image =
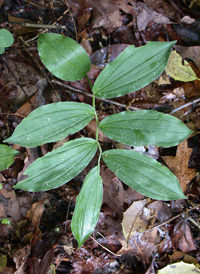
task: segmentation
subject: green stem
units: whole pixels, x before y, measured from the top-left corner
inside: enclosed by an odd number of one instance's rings
[[[102,149],[99,142],[98,138],[99,126],[99,121],[96,110],[95,98],[95,94],[93,92],[93,100],[92,104],[94,109],[94,114],[97,126],[96,131],[96,140],[98,145],[99,151],[100,152],[99,155],[98,162],[98,166],[100,166],[100,162],[102,154]],[[86,78],[91,89],[91,91],[93,87],[91,82],[88,76],[87,75],[86,73]]]

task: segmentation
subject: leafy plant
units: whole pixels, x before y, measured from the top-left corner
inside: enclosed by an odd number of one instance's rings
[[[0,166],[0,170],[3,170],[9,167],[13,162],[15,157],[19,152],[5,145],[0,144],[0,151],[1,159]]]
[[[140,89],[158,77],[166,67],[171,48],[176,42],[149,42],[145,46],[138,48],[131,46],[127,48],[111,63],[100,73],[93,87],[87,75],[91,66],[90,60],[83,48],[69,37],[49,33],[40,35],[38,42],[38,49],[41,60],[48,70],[59,78],[68,81],[75,81],[86,77],[93,92],[93,102],[92,106],[83,103],[67,102],[54,103],[40,107],[32,112],[15,130],[12,136],[4,141],[30,147],[34,147],[49,142],[55,142],[82,129],[95,117],[97,124],[96,139],[86,138],[79,138],[68,142],[37,160],[29,166],[24,174],[29,175],[26,179],[16,184],[15,188],[30,191],[44,191],[56,188],[68,182],[82,171],[90,162],[98,150],[98,163],[88,174],[78,197],[76,206],[71,225],[72,231],[77,240],[80,247],[91,234],[96,225],[98,218],[102,201],[103,189],[100,173],[100,164],[103,158],[105,163],[124,183],[150,198],[164,200],[185,199],[177,178],[164,166],[155,160],[143,154],[130,150],[116,149],[103,152],[98,137],[98,130],[101,129],[103,133],[113,140],[124,144],[137,146],[150,144],[164,147],[175,146],[190,136],[191,132],[181,121],[174,117],[151,110],[145,110],[134,112],[126,111],[109,116],[99,123],[95,102],[95,98],[111,98],[121,96]]]
[[[4,29],[0,29],[0,54],[3,54],[5,52],[5,48],[8,47],[9,47],[13,44],[14,40],[12,35],[9,30],[2,28]]]

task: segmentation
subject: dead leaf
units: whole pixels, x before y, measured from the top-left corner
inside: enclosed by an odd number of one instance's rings
[[[162,223],[170,219],[171,215],[171,211],[167,204],[165,202],[158,200],[156,201],[155,201],[149,204],[148,207],[150,209],[153,211],[151,215],[153,215],[154,214],[156,219],[160,221]],[[151,221],[151,226],[152,224],[152,219]]]
[[[9,22],[14,23],[15,23],[15,30],[18,35],[22,34],[26,34],[26,33],[38,31],[38,29],[36,28],[28,27],[21,25],[20,24],[20,23],[24,24],[22,23],[33,23],[34,25],[34,22],[32,22],[29,20],[18,17],[15,17],[10,14],[8,14],[8,18]]]
[[[6,218],[9,216],[14,222],[18,222],[20,219],[20,210],[18,200],[14,191],[10,191],[4,188],[2,189],[0,189],[0,203],[1,201],[0,213],[1,217],[5,217]]]
[[[93,121],[90,121],[88,125],[86,127],[89,137],[95,138],[96,137],[96,133],[97,125],[96,120],[91,120]],[[103,133],[99,128],[98,133],[98,140],[101,142],[105,143],[109,143],[113,142],[112,140],[107,137],[107,136],[103,134]]]
[[[174,47],[178,53],[183,57],[181,58],[188,58],[194,61],[195,64],[200,71],[200,46],[194,46],[188,47],[176,45]]]
[[[162,0],[144,0],[145,4],[150,8],[154,9],[157,12],[171,19],[176,20],[177,20],[177,12],[176,14],[175,10],[172,5],[167,2],[168,1]]]
[[[136,233],[135,237],[130,237],[129,243],[128,246],[126,240],[120,237],[119,240],[122,245],[122,248],[116,253],[119,255],[129,254],[133,254],[138,257],[142,259],[140,260],[145,260],[146,263],[149,263],[151,257],[153,252],[155,252],[157,249],[156,243],[157,237],[157,230],[156,228],[149,232],[140,233]]]
[[[177,223],[174,227],[173,233],[171,237],[173,245],[176,247],[174,248],[178,248],[182,251],[185,252],[189,252],[197,249],[195,245],[195,243],[191,233],[190,228],[187,222],[188,221],[182,220],[178,222]]]
[[[188,149],[187,140],[185,140],[177,146],[177,148],[176,157],[168,156],[164,156],[162,157],[165,162],[170,169],[178,179],[182,188],[183,192],[185,192],[189,183],[196,175],[196,170],[194,169],[188,168],[188,163],[191,156],[192,150],[193,149],[189,148]]]
[[[164,73],[162,74],[161,75],[158,80],[153,81],[159,85],[159,86],[162,85],[171,85],[171,83],[168,76]]]
[[[40,201],[38,201],[32,205],[30,209],[27,211],[26,218],[27,219],[32,222],[33,228],[34,229],[33,234],[32,244],[35,244],[36,240],[38,240],[40,239],[42,235],[41,231],[39,227],[40,221],[41,218],[45,208],[44,209],[44,204],[47,199],[48,198],[45,198]]]
[[[167,67],[165,69],[166,72],[169,76],[178,81],[187,82],[196,80],[199,78],[197,78],[195,73],[186,60],[185,59],[183,65],[182,62],[182,58],[176,51],[172,51],[170,54],[170,58],[169,56]]]
[[[142,3],[140,3],[141,8],[142,6],[142,11],[138,14],[137,18],[137,22],[138,30],[141,31],[145,30],[147,26],[150,21],[153,21],[160,24],[170,24],[173,22],[171,21],[170,21],[168,17],[157,12],[153,9],[148,7],[146,4]]]
[[[45,255],[42,259],[38,258],[29,258],[28,262],[30,269],[30,273],[35,274],[41,273],[42,274],[47,274],[50,269],[52,261],[54,256],[54,252],[53,248],[50,248],[46,253]]]
[[[20,106],[25,102],[27,101],[26,95],[30,98],[37,92],[42,93],[44,89],[47,85],[47,80],[42,75],[38,73],[38,69],[33,67],[27,60],[21,56],[20,57],[20,58],[11,54],[4,57],[2,64],[5,71],[5,84],[12,86],[12,93],[10,90],[10,100],[15,107],[16,107],[16,105]],[[44,102],[39,102],[42,103]]]
[[[156,273],[155,266],[154,268],[155,263],[154,259],[153,259],[148,269],[145,273],[146,274],[156,274]]]
[[[145,205],[148,203],[149,199],[143,199],[145,200],[137,201],[133,202],[131,206],[123,213],[123,219],[122,223],[123,233],[126,240],[128,241],[129,238],[134,236],[140,229],[140,232],[146,230],[148,225],[143,219],[139,217],[143,210]]]
[[[200,273],[200,270],[192,264],[188,264],[183,262],[179,262],[171,265],[169,265],[158,271],[158,274],[189,274],[198,273],[196,274]]]
[[[26,148],[26,153],[27,151],[26,155],[27,155],[25,159],[24,160],[24,166],[22,170],[18,173],[18,182],[19,182],[25,179],[28,176],[24,175],[24,173],[25,171],[31,163],[33,163],[38,157],[39,159],[39,153],[37,148]]]
[[[90,57],[91,62],[96,66],[103,68],[109,63],[107,62],[112,62],[113,60],[117,58],[117,56],[123,52],[129,45],[130,44],[116,44],[108,46],[95,51]]]
[[[24,248],[18,250],[13,256],[13,260],[15,263],[17,271],[13,274],[23,274],[24,272],[24,266],[29,255],[31,250],[31,246],[30,245],[23,247]]]
[[[91,9],[91,17],[90,24],[94,29],[96,28],[103,27],[108,30],[113,30],[123,25],[123,14],[119,11],[123,11],[123,13],[131,14],[136,17],[137,10],[132,7],[136,5],[136,1],[132,0],[125,0],[123,1],[119,0],[111,1],[103,0],[98,2],[98,6],[95,1],[90,0],[86,1],[80,0],[78,4],[77,2],[71,0],[67,0],[69,6],[72,11],[73,16],[77,16],[80,12],[81,8],[82,10],[87,9]],[[86,19],[87,21],[87,16]]]
[[[191,16],[184,16],[181,20],[181,22],[187,24],[191,24],[195,23],[195,19],[190,17]]]

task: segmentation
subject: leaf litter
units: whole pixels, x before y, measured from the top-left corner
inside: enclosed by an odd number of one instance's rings
[[[199,182],[198,175],[200,164],[199,134],[191,138],[191,149],[185,141],[177,147],[176,155],[171,149],[165,149],[165,156],[160,148],[148,148],[160,161],[164,161],[179,179],[181,186],[188,196],[188,201],[175,203],[177,211],[174,217],[173,202],[149,201],[140,194],[124,185],[114,174],[103,166],[101,167],[104,189],[103,203],[98,224],[91,238],[79,249],[72,236],[70,225],[74,208],[74,202],[81,184],[88,172],[87,169],[68,184],[47,193],[29,193],[18,190],[14,192],[13,187],[17,181],[22,179],[23,172],[32,161],[52,150],[52,144],[32,150],[12,147],[20,152],[11,167],[1,172],[0,207],[1,218],[8,218],[10,225],[0,224],[0,258],[4,258],[3,270],[9,273],[53,273],[54,265],[57,273],[117,273],[129,271],[136,273],[153,273],[171,263],[172,254],[178,254],[173,262],[181,260],[187,255],[199,262],[199,213],[196,207],[199,203]],[[93,1],[62,1],[58,2],[36,1],[5,1],[0,1],[0,8],[3,15],[0,23],[2,29],[7,25],[15,37],[15,44],[2,56],[0,86],[3,91],[0,95],[1,106],[1,141],[9,136],[21,119],[38,106],[57,101],[79,101],[90,104],[92,100],[81,91],[89,92],[88,84],[83,80],[75,83],[65,82],[72,90],[54,83],[45,73],[36,53],[36,41],[39,29],[20,26],[18,17],[23,25],[26,19],[37,24],[41,23],[41,17],[44,24],[58,24],[66,27],[61,30],[56,28],[57,32],[79,40],[91,56],[93,67],[88,75],[94,81],[104,65],[115,59],[128,43],[137,46],[145,45],[147,41],[179,40],[175,48],[183,59],[187,60],[199,78],[199,54],[198,25],[181,19],[188,15],[198,21],[197,14],[199,7],[195,2],[184,1],[184,8],[176,1],[170,1],[173,5],[164,0],[138,1],[103,1],[98,5]],[[119,98],[112,104],[105,100],[98,100],[98,113],[104,117],[111,113],[122,112],[124,108],[155,109],[167,113],[199,97],[199,83],[181,83],[168,77],[164,82],[161,78],[164,74],[160,78],[141,90]],[[199,103],[194,103],[177,113],[177,116],[186,122],[192,122],[198,133],[200,128],[199,123]],[[76,137],[93,137],[96,125],[92,121],[89,126],[76,135]],[[101,135],[101,141],[105,150],[117,145]],[[132,229],[127,231],[125,239],[123,232],[131,226]],[[7,9],[10,15],[7,21]],[[95,165],[95,158],[90,164]],[[9,24],[11,16],[13,23]],[[188,167],[189,160],[192,168]]]

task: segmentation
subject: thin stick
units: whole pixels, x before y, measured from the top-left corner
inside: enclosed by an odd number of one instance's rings
[[[39,5],[29,0],[23,0],[26,2],[37,7],[42,8],[40,9],[44,9],[47,8],[42,5]]]
[[[200,206],[200,205],[198,205],[194,207],[190,209],[189,209],[186,211],[177,215],[170,219],[158,225],[157,225],[146,231],[143,232],[149,232],[155,229],[156,228],[158,228],[166,224],[167,224],[176,219],[179,217],[183,216],[182,215],[187,213],[195,209],[198,209]]]
[[[66,88],[67,89],[68,89],[76,93],[80,93],[85,95],[91,98],[93,98],[93,95],[86,92],[82,90],[75,88],[72,87],[68,85],[56,80],[52,80],[52,83],[55,83]],[[129,108],[128,109],[136,111],[137,110],[141,110],[140,108],[132,107],[127,107],[127,105],[123,104],[110,100],[99,98],[97,98],[97,100],[101,100],[100,101],[115,105],[119,107],[125,108]]]
[[[172,114],[184,108],[194,104],[198,102],[200,102],[200,98],[199,98],[197,99],[196,99],[181,106],[171,111],[170,114]]]
[[[89,237],[94,241],[100,246],[108,252],[113,255],[119,257],[121,257],[121,255],[118,255],[112,252],[112,251],[105,247],[101,244],[94,238],[91,236]]]
[[[19,25],[31,28],[38,28],[53,29],[65,29],[65,30],[67,29],[66,26],[55,25],[39,24],[28,23],[22,22],[14,22],[10,21],[9,23],[13,24],[14,25]]]
[[[69,11],[68,7],[59,18],[55,21],[54,21],[52,25],[54,26],[57,22],[61,20],[65,14]],[[39,37],[39,34],[34,37],[26,41],[26,43],[32,42],[33,41]],[[48,32],[47,31],[48,29],[46,29],[41,32],[42,33]],[[68,33],[70,32],[66,29],[66,30]]]
[[[16,114],[8,113],[0,113],[0,115],[4,115],[17,116],[22,118],[26,118],[27,116],[15,113]]]

